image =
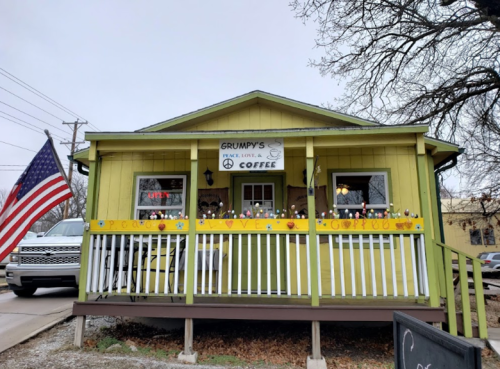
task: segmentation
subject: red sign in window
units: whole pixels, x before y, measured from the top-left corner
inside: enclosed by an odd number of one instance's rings
[[[148,192],[148,198],[152,199],[159,198],[169,198],[169,193],[167,192]]]

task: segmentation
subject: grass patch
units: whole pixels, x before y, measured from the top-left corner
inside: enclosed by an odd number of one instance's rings
[[[111,346],[115,344],[121,344],[123,349],[123,342],[113,337],[106,336],[97,343],[97,347],[99,351],[104,351]]]
[[[243,366],[247,364],[244,360],[241,359],[234,356],[228,355],[210,355],[206,356],[203,360],[199,360],[206,364],[214,365],[227,366]]]

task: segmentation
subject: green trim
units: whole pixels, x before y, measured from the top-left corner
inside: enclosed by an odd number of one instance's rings
[[[196,132],[146,132],[142,133],[130,132],[119,133],[87,132],[84,137],[88,141],[98,141],[143,140],[179,140],[184,139],[195,140],[200,139],[204,140],[209,139],[245,139],[249,137],[256,138],[278,138],[301,137],[336,136],[366,135],[379,134],[425,133],[429,130],[427,126],[383,126],[379,127],[347,127],[327,129],[305,129],[271,130],[239,131],[218,131]]]
[[[73,159],[77,160],[81,160],[86,159],[88,162],[89,156],[89,154],[90,148],[87,148],[80,151],[75,152],[73,155]]]
[[[453,278],[452,257],[451,252],[452,251],[446,248],[443,248],[444,260],[444,265],[446,281],[446,296],[447,298],[446,303],[447,313],[448,327],[449,333],[455,336],[457,335],[457,321],[455,300]]]
[[[336,119],[363,126],[370,125],[378,125],[378,123],[347,115],[316,106],[259,91],[254,91],[247,94],[228,100],[216,104],[163,122],[141,129],[140,131],[147,132],[152,132],[161,130],[205,116],[216,113],[220,113],[224,110],[246,103],[246,105],[253,100],[257,103],[261,100],[268,101],[285,106],[330,118]]]
[[[478,319],[479,338],[484,339],[488,339],[487,325],[485,307],[484,293],[483,289],[482,278],[481,263],[478,262],[478,260],[473,260],[473,275],[474,285],[476,300],[476,308]]]
[[[424,144],[432,146],[436,148],[438,152],[459,152],[460,148],[458,145],[448,142],[446,142],[434,139],[428,137],[424,137]]]
[[[186,175],[186,200],[185,198],[186,203],[185,210],[190,209],[190,196],[188,196],[190,189],[191,179],[190,181],[191,172],[181,171],[176,172],[174,171],[162,172],[159,171],[155,172],[133,172],[133,180],[131,209],[131,213],[130,219],[135,219],[135,211],[136,195],[137,177],[140,176],[168,175]]]
[[[193,175],[190,184],[190,191],[189,218],[189,222],[188,265],[187,269],[192,272],[187,274],[186,287],[186,304],[193,304],[194,300],[193,301],[194,289],[194,276],[195,254],[196,256],[195,250],[198,246],[196,243],[196,220],[197,210],[198,188],[198,175]],[[198,160],[191,160],[191,173],[198,173]]]
[[[463,323],[464,337],[468,338],[472,338],[472,325],[469,292],[469,288],[468,275],[466,263],[466,257],[460,253],[458,258],[459,272],[459,281],[461,290],[460,292],[462,305],[463,317]]]
[[[84,232],[82,241],[80,262],[79,289],[78,301],[82,302],[87,301],[88,296],[86,292],[86,287],[88,275],[89,254],[90,234],[89,230],[85,229]],[[96,162],[90,162],[88,182],[88,189],[86,207],[87,210],[86,215],[86,222],[89,223],[95,206],[95,201],[97,189],[96,186],[96,174],[97,166]]]
[[[476,261],[480,263],[480,264],[484,264],[484,261],[468,254],[460,250],[456,249],[452,247],[439,242],[435,242],[435,244],[443,248],[449,249],[451,251],[459,255],[462,255],[467,258],[473,260],[471,261]]]
[[[329,208],[333,209],[334,202],[333,187],[333,182],[332,173],[345,173],[368,172],[387,172],[388,190],[388,194],[389,198],[388,200],[388,204],[393,203],[392,199],[393,197],[393,192],[392,177],[391,168],[353,168],[351,169],[328,169],[327,172],[328,178],[327,199]],[[397,233],[403,233],[402,231]]]
[[[312,195],[308,193],[307,199],[308,207],[308,214],[313,216],[309,216],[309,253],[310,267],[311,289],[311,306],[319,306],[319,288],[318,271],[320,267],[318,257],[318,248],[316,236],[316,220],[313,214],[316,214],[315,209],[315,198],[314,191]],[[307,178],[312,178],[315,170],[314,163],[315,158],[311,157],[312,158],[306,158]]]
[[[416,155],[418,177],[419,193],[421,210],[424,221],[424,228],[425,248],[427,264],[429,291],[429,303],[431,307],[440,307],[438,285],[438,277],[436,267],[434,248],[434,241],[432,236],[431,215],[431,211],[428,202],[429,195],[427,189],[428,182],[426,166],[426,155]]]

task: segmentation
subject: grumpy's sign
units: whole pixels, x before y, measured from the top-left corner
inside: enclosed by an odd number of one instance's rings
[[[267,171],[272,170],[284,170],[284,149],[283,138],[278,139],[244,139],[220,140],[219,149],[219,171],[240,171],[263,170]]]

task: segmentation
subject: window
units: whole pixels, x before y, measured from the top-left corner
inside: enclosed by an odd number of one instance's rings
[[[179,176],[169,175],[158,175],[156,176],[138,176],[136,180],[136,196],[135,219],[149,219],[152,212],[158,213],[160,210],[166,217],[171,216],[178,216],[180,212],[185,215],[186,184],[186,175]]]
[[[243,212],[252,211],[256,203],[259,203],[260,209],[265,213],[273,214],[275,209],[274,198],[274,183],[260,183],[256,184],[244,183],[242,186],[242,197],[243,195],[242,204]]]
[[[470,229],[470,239],[471,245],[485,245],[483,246],[495,245],[495,241],[494,230],[492,229],[487,228],[485,229]]]
[[[382,212],[389,207],[389,200],[387,172],[351,172],[347,173],[332,173],[333,185],[333,193],[334,203],[338,209],[346,209],[356,211],[363,208],[361,203],[365,202],[368,210],[373,209],[377,212]]]

